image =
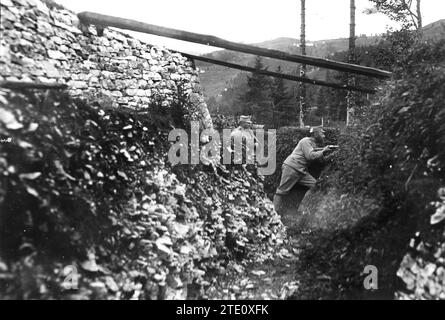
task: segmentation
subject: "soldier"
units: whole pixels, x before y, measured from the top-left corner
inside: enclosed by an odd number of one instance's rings
[[[233,139],[235,143],[242,143],[242,151],[246,153],[245,158],[243,158],[244,162],[248,164],[254,164],[254,147],[259,147],[258,141],[256,137],[252,128],[261,126],[255,126],[252,121],[251,116],[247,116],[241,115],[239,121],[239,127],[233,130],[231,134],[231,138]]]
[[[309,164],[314,161],[320,160],[335,147],[333,146],[327,146],[323,148],[317,148],[323,144],[325,136],[323,128],[318,127],[314,127],[309,130],[311,136],[301,139],[291,155],[288,156],[282,167],[282,172],[281,181],[276,193],[277,196],[283,196],[288,195],[294,186],[297,185],[304,187],[306,191],[314,187],[316,183],[316,179],[309,173],[308,168]]]
[[[245,137],[246,135],[251,137],[254,138],[254,134],[252,130],[253,124],[252,119],[251,121],[251,116],[247,116],[241,115],[239,121],[239,127],[233,130],[231,134],[232,137],[241,136]]]

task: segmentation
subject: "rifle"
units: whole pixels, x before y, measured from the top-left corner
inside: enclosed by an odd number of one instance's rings
[[[338,149],[340,147],[337,145],[327,145],[329,146],[325,146],[332,150]],[[325,147],[321,148],[316,148],[313,150],[318,151],[322,151]]]

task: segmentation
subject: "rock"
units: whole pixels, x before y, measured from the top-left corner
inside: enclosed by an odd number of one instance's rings
[[[108,276],[107,276],[105,280],[105,283],[109,290],[113,292],[117,292],[119,289],[118,285],[116,283],[112,277]]]
[[[63,39],[58,36],[54,36],[49,39],[51,40],[55,43],[59,45],[62,45],[64,43]]]
[[[81,34],[82,32],[80,30],[73,26],[57,20],[56,18],[53,23],[56,26],[63,29],[76,34]]]
[[[124,95],[119,91],[112,91],[111,94],[113,97],[121,97]]]
[[[2,10],[2,22],[3,24],[4,20],[11,21],[11,22],[15,22],[16,17],[8,10]]]
[[[65,45],[60,45],[59,48],[58,48],[60,52],[65,53],[69,52],[71,50]]]
[[[88,260],[81,263],[81,265],[82,269],[89,272],[95,273],[100,271],[100,269],[98,265],[96,264],[95,260]]]
[[[138,88],[137,81],[133,79],[128,79],[130,80],[123,80],[123,86],[127,88],[135,89]]]
[[[129,100],[129,98],[125,97],[121,97],[118,99],[118,103],[121,104],[128,104]]]
[[[131,48],[138,49],[142,48],[141,47],[141,44],[139,40],[135,39],[128,39],[128,41],[127,41]]]
[[[172,80],[177,81],[181,80],[181,76],[180,75],[176,73],[174,73],[170,74],[171,81]]]
[[[42,15],[48,16],[50,12],[48,7],[43,3],[40,1],[36,1],[36,7],[34,9],[37,14]]]
[[[90,85],[95,85],[99,84],[99,79],[97,77],[93,76],[89,79],[89,85],[92,86]]]
[[[164,71],[162,67],[156,65],[152,65],[150,68],[150,70],[152,73],[159,74],[157,73],[162,72]]]
[[[141,103],[145,103],[144,104],[141,108],[149,108],[149,104],[150,105],[152,101],[151,99],[146,97],[142,97],[141,99]]]
[[[149,80],[160,81],[162,80],[162,76],[158,73],[154,72],[150,72],[150,74],[149,72],[145,78],[143,75],[144,80]]]
[[[13,2],[12,4],[11,0],[2,0],[1,4],[4,6],[8,7],[12,7],[13,6]]]
[[[39,19],[38,21],[37,19],[37,31],[42,34],[49,35],[53,35],[54,33],[53,27],[47,22]]]
[[[88,88],[88,84],[86,82],[82,81],[71,81],[67,84],[70,86],[75,89],[83,89]]]
[[[22,37],[26,40],[33,42],[35,39],[34,35],[30,32],[23,31],[22,33]]]
[[[178,223],[174,222],[176,223],[173,223],[173,228],[174,232],[178,235],[179,238],[183,238],[186,236],[190,229],[190,226]]]
[[[0,262],[0,272],[6,272],[8,271],[8,267],[7,267],[6,263],[4,263],[1,259]]]
[[[126,95],[131,96],[136,96],[138,92],[138,90],[136,89],[126,89],[125,91]]]
[[[51,83],[55,81],[51,78],[40,76],[36,79],[38,79],[38,81],[46,83]]]
[[[23,125],[17,121],[17,120],[14,114],[11,112],[5,109],[0,108],[0,121],[3,122],[7,129],[16,130],[23,128]]]
[[[79,45],[81,44],[76,43],[72,43],[74,44],[71,44],[71,48],[74,50],[80,50],[83,48]]]
[[[239,286],[235,285],[234,284],[231,288],[234,293],[239,293],[240,291],[240,290]]]
[[[62,75],[55,66],[53,62],[49,61],[42,61],[41,63],[40,61],[40,66],[44,71],[47,76],[51,78],[58,78],[62,77]]]
[[[59,51],[52,50],[48,50],[48,54],[49,58],[59,60],[67,60],[67,58],[64,53],[63,53]]]
[[[151,54],[148,52],[144,52],[146,51],[142,52],[141,57],[150,61],[151,61],[153,60]]]
[[[35,61],[32,59],[26,57],[22,57],[21,62],[22,65],[25,66],[30,67],[35,65]]]

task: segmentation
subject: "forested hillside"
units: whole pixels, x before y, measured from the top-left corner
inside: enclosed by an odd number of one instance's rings
[[[249,75],[246,73],[200,62],[200,75],[210,112],[220,112],[226,114],[241,114],[243,110],[244,98],[249,89],[247,81]],[[346,92],[328,88],[308,86],[307,91],[308,124],[313,125],[321,124],[323,118],[325,124],[335,125],[346,120]],[[378,37],[359,36],[356,41],[356,60],[357,64],[393,71],[395,64],[392,50],[404,50],[404,48],[396,48],[392,47],[394,43],[402,43],[404,35],[393,35],[389,33]],[[274,120],[273,125],[297,125],[296,106],[296,98],[299,94],[298,87],[295,83],[287,80],[283,81],[285,94],[283,101],[272,101],[273,80],[264,78],[272,85],[270,96],[264,99],[262,103],[270,110],[275,109],[278,117],[282,114],[291,116],[281,120]],[[309,42],[308,55],[319,57],[325,57],[335,61],[348,61],[348,39]],[[220,60],[258,67],[254,56],[223,50],[208,55]],[[325,80],[330,82],[345,83],[347,76],[338,72],[324,69],[309,67],[307,75],[309,78]],[[292,74],[296,74],[299,66],[295,64],[262,57],[260,67],[269,70]],[[257,44],[262,47],[277,49],[292,53],[299,53],[298,41],[294,39],[282,38]],[[445,38],[445,20],[441,20],[423,27],[421,35],[423,40],[439,40]],[[372,87],[379,83],[365,77],[358,77],[357,84],[366,87]],[[359,94],[357,103],[364,104],[368,100],[366,94]],[[260,114],[258,121],[263,121]],[[269,114],[270,119],[276,117]],[[399,37],[398,41],[393,37]]]
[[[218,95],[223,93],[225,88],[233,87],[237,84],[232,82],[242,72],[202,62],[196,62],[201,71],[200,76],[203,85],[205,97],[208,99],[212,97],[218,98]],[[347,50],[348,44],[348,39],[340,39],[317,41],[311,42],[308,46],[308,55],[319,57],[330,57],[335,53]],[[220,50],[204,55],[204,56],[224,61],[251,66],[255,65],[255,57],[251,55],[236,52],[227,50]],[[260,47],[278,50],[291,53],[299,53],[299,39],[279,38],[253,45]],[[265,58],[264,62],[267,69],[275,71],[280,66],[283,72],[291,73],[295,73],[298,67],[296,64]],[[363,36],[357,38],[357,46],[369,46],[377,43],[382,38],[379,36]]]

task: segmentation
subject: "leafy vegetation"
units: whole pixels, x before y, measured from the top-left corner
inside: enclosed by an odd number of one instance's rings
[[[2,298],[136,299],[187,298],[202,297],[214,274],[225,273],[230,261],[244,262],[258,255],[262,259],[273,259],[276,249],[283,245],[285,233],[281,223],[254,176],[240,165],[217,172],[203,165],[171,168],[166,158],[169,145],[167,138],[171,125],[182,126],[184,101],[177,101],[169,110],[155,102],[148,113],[137,113],[123,109],[116,110],[97,104],[88,105],[81,101],[73,100],[65,93],[49,92],[45,93],[3,90],[0,99],[0,133],[5,142],[0,145],[0,236],[0,294]],[[77,273],[76,291],[66,279],[74,269]]]
[[[304,289],[308,284],[303,284],[301,294],[313,297],[350,298],[393,298],[395,290],[405,290],[404,281],[412,291],[417,282],[405,274],[401,282],[396,276],[401,260],[409,250],[414,252],[411,257],[420,255],[415,251],[420,242],[424,247],[426,241],[433,248],[440,248],[443,241],[443,220],[433,227],[429,224],[431,215],[441,216],[441,205],[430,206],[431,201],[437,200],[437,190],[444,184],[445,146],[445,107],[444,103],[445,83],[444,71],[445,51],[445,41],[433,44],[417,43],[400,60],[394,79],[383,88],[379,95],[379,99],[370,106],[362,109],[360,121],[339,137],[340,148],[336,162],[323,175],[320,193],[335,190],[340,196],[328,214],[332,215],[341,210],[345,216],[353,214],[348,199],[363,199],[365,194],[370,200],[368,213],[354,224],[345,229],[332,232],[323,232],[311,239],[311,243],[302,253],[303,262],[316,264],[316,272],[324,274],[330,280],[315,290]],[[364,291],[362,272],[366,265],[376,265],[379,271],[379,291]],[[434,271],[442,265],[443,250],[435,251]],[[442,289],[433,294],[424,288],[417,297],[431,298],[439,296]],[[408,245],[416,232],[420,232],[412,250]],[[315,271],[302,271],[313,277]],[[416,271],[417,276],[423,277],[423,271]],[[324,215],[314,210],[311,215]],[[425,258],[425,254],[422,250],[420,256]],[[320,249],[325,254],[319,255]],[[418,266],[425,266],[421,261]]]
[[[385,14],[390,17],[394,21],[402,23],[404,28],[408,28],[413,27],[417,29],[423,28],[422,27],[421,0],[415,0],[417,1],[409,0],[371,0],[374,4],[376,10]],[[367,12],[372,13],[372,9]]]

